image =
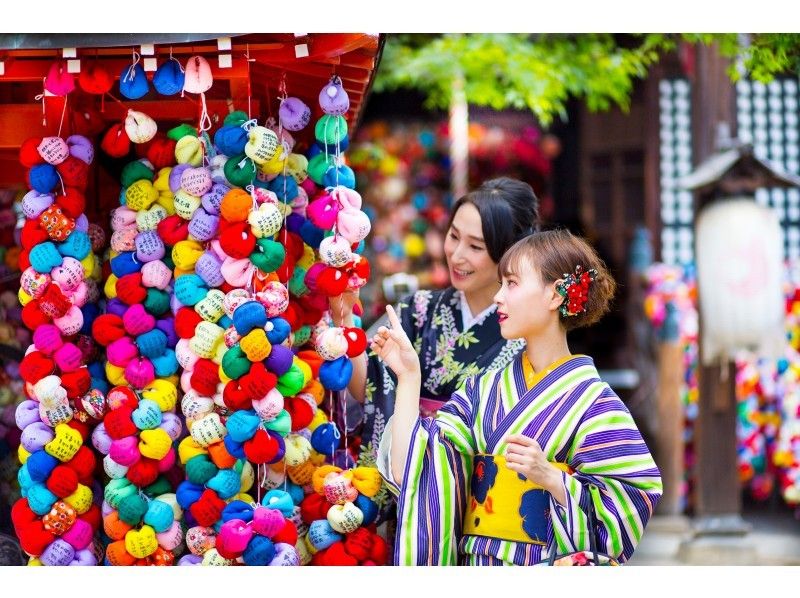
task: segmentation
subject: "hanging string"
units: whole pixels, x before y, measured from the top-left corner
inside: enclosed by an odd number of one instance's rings
[[[252,94],[251,83],[251,76],[250,63],[255,61],[255,59],[251,59],[249,52],[249,42],[246,45],[246,52],[245,52],[247,71],[247,109],[248,119],[252,118],[251,98]]]
[[[108,95],[112,100],[116,102],[125,109],[127,114],[127,110],[129,110],[128,106],[109,92],[107,92],[103,95]]]
[[[265,475],[266,465],[262,463],[257,465],[257,470],[256,474],[257,484],[256,482],[257,490],[257,506],[261,506],[261,493],[262,485],[265,481]]]
[[[58,132],[58,137],[62,137],[61,136],[62,129],[64,122],[68,100],[68,94],[64,96],[64,99],[60,121]]]
[[[208,113],[206,101],[205,93],[200,93],[202,109],[201,109],[200,120],[198,126],[199,132],[206,132],[210,130],[212,126],[212,122],[210,117]]]
[[[132,50],[132,64],[128,68],[122,80],[124,82],[135,79],[136,73],[135,68],[138,64],[141,58],[139,54],[134,50]]]
[[[37,101],[41,100],[42,104],[42,124],[45,128],[47,126],[46,115],[45,99],[46,93],[46,77],[42,77],[43,85],[43,92],[35,96],[35,100]]]

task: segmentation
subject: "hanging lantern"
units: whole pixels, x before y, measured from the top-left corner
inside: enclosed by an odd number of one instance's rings
[[[743,349],[755,350],[764,357],[777,358],[782,355],[785,342],[782,285],[783,255],[783,237],[778,217],[771,209],[759,205],[750,198],[741,197],[715,203],[704,209],[697,219],[696,240],[697,265],[701,315],[703,323],[703,360],[705,365],[733,359],[736,352]]]

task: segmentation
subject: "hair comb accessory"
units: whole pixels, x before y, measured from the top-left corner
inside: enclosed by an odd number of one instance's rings
[[[559,283],[556,288],[559,293],[564,299],[559,309],[560,313],[566,317],[578,315],[585,312],[588,299],[589,286],[594,280],[597,274],[596,270],[592,269],[584,271],[582,265],[577,265],[573,274],[563,274],[563,282]]]

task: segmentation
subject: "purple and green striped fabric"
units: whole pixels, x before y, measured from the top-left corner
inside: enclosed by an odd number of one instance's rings
[[[598,549],[624,562],[633,554],[662,491],[660,474],[627,408],[607,384],[601,381],[590,357],[575,356],[558,366],[530,389],[526,387],[521,355],[505,368],[468,379],[434,418],[420,418],[413,430],[402,488],[395,485],[385,466],[380,468],[390,487],[398,496],[398,527],[394,564],[411,565],[501,564],[532,565],[544,560],[554,542],[559,553],[589,549],[586,510],[591,499],[595,509]],[[550,461],[568,463],[575,473],[562,475],[568,501],[563,507],[551,497],[547,546],[475,536],[462,536],[461,532],[474,454],[504,454],[507,435],[521,433],[537,440]],[[391,438],[381,444],[381,452],[388,450]],[[391,434],[391,421],[386,427],[386,436]],[[377,461],[387,463],[386,454]]]

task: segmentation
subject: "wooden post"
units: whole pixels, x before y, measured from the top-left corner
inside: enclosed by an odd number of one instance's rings
[[[695,429],[696,466],[695,471],[695,511],[700,528],[704,528],[703,518],[716,520],[708,525],[710,531],[719,531],[725,533],[738,533],[743,532],[740,518],[741,501],[736,454],[736,415],[734,385],[734,364],[702,366],[702,322],[701,318],[699,337],[701,351],[698,371],[699,385],[699,411]],[[693,83],[693,116],[692,120],[694,163],[698,164],[714,153],[720,125],[726,123],[735,136],[735,90],[726,73],[728,61],[720,55],[715,44],[709,47],[698,44],[697,50],[696,79]],[[702,210],[702,206],[696,206],[695,217]],[[723,519],[728,523],[720,523],[719,516],[730,516]],[[702,304],[702,296],[697,301]]]
[[[658,456],[658,465],[661,472],[663,487],[663,493],[657,508],[658,514],[678,516],[682,513],[680,489],[683,481],[684,465],[683,434],[684,425],[680,393],[683,379],[683,346],[678,342],[672,341],[659,343],[658,350],[657,422],[656,449]]]

